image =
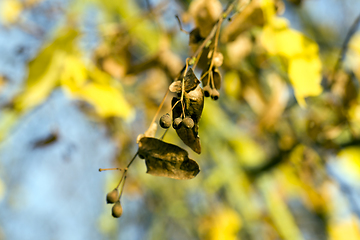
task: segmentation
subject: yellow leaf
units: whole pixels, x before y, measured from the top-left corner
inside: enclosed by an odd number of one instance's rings
[[[87,101],[93,105],[100,116],[106,117],[115,116],[126,118],[131,115],[131,109],[120,91],[111,86],[107,85],[103,85],[96,83],[88,83],[77,92],[75,96],[79,97]]]
[[[203,235],[201,239],[216,240],[234,240],[238,239],[237,234],[242,226],[242,221],[238,213],[232,209],[228,208],[224,208],[226,209],[216,210],[213,215],[205,217],[201,222],[199,228],[199,232]]]
[[[243,136],[237,138],[233,140],[231,140],[231,145],[233,145],[237,155],[240,162],[243,167],[251,168],[255,168],[260,166],[264,164],[266,160],[265,154],[261,147],[258,143],[248,136],[247,135],[243,135]]]
[[[233,240],[237,239],[237,233],[240,229],[241,225],[241,220],[239,216],[234,210],[230,209],[225,209],[219,213],[216,217],[216,222],[210,231],[210,239],[217,240]]]
[[[71,96],[82,99],[93,105],[100,116],[105,117],[116,116],[126,118],[132,114],[131,108],[123,96],[120,86],[116,87],[114,86],[116,82],[113,82],[110,76],[101,71],[97,68],[92,66],[86,67],[83,61],[78,57],[73,55],[66,58],[66,63],[60,77],[62,86]]]
[[[355,218],[349,218],[349,219],[342,221],[338,222],[334,222],[330,224],[329,225],[330,240],[356,240],[360,239],[360,233],[359,229],[358,224]]]
[[[2,0],[2,1],[0,4],[0,17],[2,21],[5,25],[15,23],[18,19],[23,9],[23,7],[20,1],[16,0]]]
[[[296,98],[301,107],[306,105],[304,98],[310,96],[315,96],[319,95],[322,91],[321,82],[322,77],[321,72],[321,66],[322,68],[321,62],[318,56],[314,56],[311,58],[303,57],[299,57],[290,59],[288,72],[290,80],[294,88]]]
[[[358,34],[354,34],[354,35],[351,39],[348,46],[348,49],[346,57],[345,65],[354,72],[354,73],[359,81],[360,81],[360,33],[356,33]]]
[[[15,98],[15,106],[17,110],[25,110],[35,106],[45,100],[51,92],[58,84],[60,75],[62,68],[66,63],[66,55],[74,51],[75,40],[78,35],[77,31],[69,29],[65,29],[58,32],[54,41],[40,52],[36,58],[29,63],[29,73],[22,93]]]
[[[349,176],[353,178],[357,181],[360,181],[360,147],[349,147],[342,150],[338,153],[339,162],[348,175]]]
[[[87,77],[87,70],[83,62],[79,57],[76,57],[73,55],[69,56],[67,56],[66,60],[66,64],[63,68],[61,75],[61,82],[63,85],[67,85],[73,91],[74,91],[78,88],[86,83]]]
[[[58,78],[60,70],[65,58],[62,52],[58,51],[53,53],[54,55],[49,65],[43,71],[42,75],[37,78],[31,85],[27,87],[23,93],[16,98],[15,103],[16,108],[20,110],[28,109],[35,106],[45,100],[51,92],[58,82]]]
[[[311,96],[317,96],[322,92],[321,79],[322,64],[318,55],[319,49],[318,45],[313,41],[305,36],[301,33],[288,27],[289,23],[286,19],[277,17],[268,9],[273,5],[272,1],[265,0],[263,4],[263,10],[266,14],[268,23],[263,29],[263,32],[260,39],[260,42],[270,55],[278,56],[286,60],[285,63],[288,63],[288,72],[290,81],[294,88],[295,96],[300,106],[306,106],[304,98]]]
[[[270,25],[264,27],[263,33],[261,37],[261,43],[270,54],[274,55],[278,55],[282,56],[286,58],[296,57],[298,55],[307,55],[305,56],[313,55],[318,53],[318,45],[310,39],[306,37],[299,32],[295,30],[287,28],[277,29]]]

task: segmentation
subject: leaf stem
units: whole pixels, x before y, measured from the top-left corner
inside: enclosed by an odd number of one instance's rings
[[[162,101],[159,106],[156,113],[153,118],[150,124],[149,128],[151,128],[151,127],[156,120],[157,117],[160,112],[161,109],[164,103],[166,98],[167,98],[169,91],[169,89],[167,89],[167,90],[162,100]]]
[[[111,170],[117,170],[121,171],[125,169],[119,168],[99,168],[99,172]]]

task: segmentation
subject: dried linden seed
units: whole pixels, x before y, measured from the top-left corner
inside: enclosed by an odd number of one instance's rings
[[[120,201],[117,201],[112,208],[112,215],[114,218],[118,218],[122,215],[123,211],[122,207],[120,203]]]
[[[220,94],[219,93],[216,89],[212,89],[211,98],[214,100],[218,100]]]
[[[181,122],[183,123],[185,127],[190,129],[194,127],[194,122],[192,118],[188,117],[187,117]]]
[[[214,56],[214,66],[216,67],[220,67],[223,63],[223,57],[222,53],[218,52],[216,52]]]
[[[161,127],[166,129],[170,127],[171,125],[171,118],[169,114],[168,113],[166,114],[161,117],[159,122]]]
[[[182,119],[181,117],[177,117],[179,118],[175,118],[173,124],[173,128],[175,129],[179,129],[181,127]]]
[[[204,92],[204,96],[206,97],[210,97],[212,94],[212,90],[210,86],[208,85],[207,85],[203,87]]]
[[[119,192],[117,188],[115,188],[115,189],[108,193],[106,197],[106,201],[108,204],[112,204],[118,201],[119,197]]]

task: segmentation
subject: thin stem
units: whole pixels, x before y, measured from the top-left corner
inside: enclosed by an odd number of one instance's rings
[[[167,89],[166,93],[162,100],[162,101],[159,106],[156,113],[151,122],[149,128],[151,127],[156,120],[157,117],[164,103],[166,98],[167,98],[169,91],[169,89]]]
[[[163,139],[168,131],[169,129],[168,127],[164,132],[162,136],[161,135],[160,140],[164,140]]]
[[[202,54],[203,50],[202,48],[201,50],[197,56],[196,55],[196,60],[193,66],[193,70],[195,70],[196,67]]]
[[[118,184],[115,189],[118,189],[120,185],[124,178],[125,176],[126,178],[127,168],[122,175],[122,176]]]
[[[138,155],[138,151],[137,151],[131,160],[128,164],[125,170],[126,172],[128,169],[131,165],[137,156]]]
[[[120,192],[119,199],[120,200],[124,189],[125,183],[127,176],[124,176],[124,179],[122,187]]]
[[[104,168],[99,168],[99,172],[111,170],[117,170],[121,171],[125,169],[119,168],[106,168],[102,169]]]
[[[210,84],[210,86],[213,90],[215,87],[213,76],[213,74],[212,70],[209,74],[210,78],[210,83],[209,81]]]
[[[214,57],[217,51],[218,41],[220,33],[221,24],[222,24],[224,18],[220,18],[218,22],[215,36],[214,48],[212,53],[212,57],[209,69],[209,71],[213,71],[212,70],[214,63]],[[209,79],[211,78],[209,73]]]
[[[186,64],[185,69],[183,74],[182,83],[181,95],[181,99],[180,99],[181,101],[183,113],[183,114],[185,118],[185,104],[183,100],[184,99],[185,89],[185,79],[186,73],[188,69],[189,63],[189,58],[186,59]]]
[[[176,18],[178,22],[180,30],[181,31],[187,34],[189,34],[189,32],[183,29],[181,22],[181,21],[178,15],[175,15]]]

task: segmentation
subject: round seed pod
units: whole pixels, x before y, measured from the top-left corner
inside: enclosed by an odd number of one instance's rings
[[[189,117],[185,117],[182,122],[182,123],[186,128],[190,129],[194,127],[194,123],[193,119]]]
[[[160,118],[159,122],[161,127],[166,129],[170,127],[171,125],[171,118],[169,114],[168,113],[164,115]]]
[[[123,211],[122,207],[120,203],[120,201],[117,201],[112,208],[112,215],[114,218],[118,218],[122,215]]]
[[[207,85],[203,87],[204,95],[206,97],[210,97],[212,93],[212,90],[210,86],[208,85]]]
[[[218,100],[220,94],[219,93],[216,89],[212,89],[211,98],[214,100]]]
[[[173,128],[175,129],[179,129],[181,127],[182,121],[183,121],[181,117],[177,117],[179,118],[175,118],[173,122]]]
[[[221,52],[215,52],[214,55],[214,66],[216,67],[220,67],[223,63],[223,56]]]
[[[112,204],[118,201],[119,197],[119,192],[117,188],[115,188],[115,189],[108,193],[106,197],[106,201],[108,204]]]

